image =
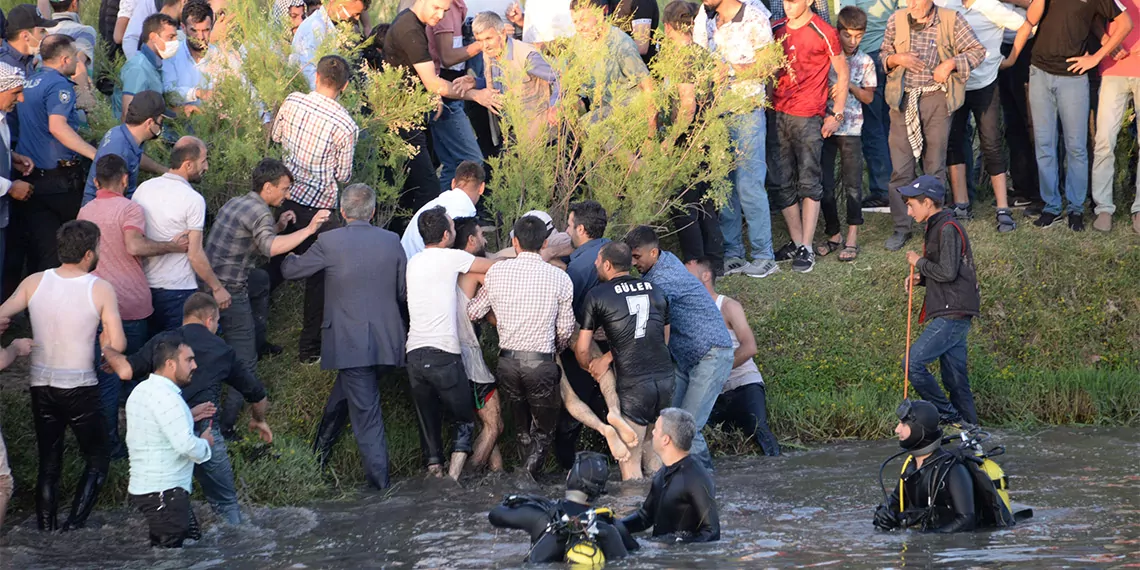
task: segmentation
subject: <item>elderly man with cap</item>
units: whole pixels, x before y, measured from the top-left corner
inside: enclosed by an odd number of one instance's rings
[[[0,275],[3,274],[5,244],[9,217],[10,199],[26,200],[32,192],[32,185],[23,180],[13,180],[13,174],[28,175],[34,166],[29,158],[11,151],[11,142],[12,138],[8,122],[9,116],[19,102],[23,102],[24,78],[23,71],[6,63],[0,62],[0,139],[3,143],[0,147]]]
[[[138,184],[138,174],[140,169],[158,175],[165,174],[169,169],[144,154],[143,145],[161,135],[166,105],[162,95],[155,91],[142,91],[132,99],[125,115],[125,122],[107,131],[100,143],[88,175],[83,197],[84,206],[96,197],[95,173],[95,163],[104,156],[113,154],[122,157],[127,164],[129,177],[124,196],[131,199]]]

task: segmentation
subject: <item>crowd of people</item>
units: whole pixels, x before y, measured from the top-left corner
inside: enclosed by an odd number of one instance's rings
[[[251,172],[249,190],[211,213],[198,187],[209,166],[209,145],[191,135],[169,141],[162,125],[173,116],[198,112],[221,76],[240,72],[241,52],[226,42],[225,0],[103,1],[98,33],[109,50],[95,53],[95,29],[78,21],[78,0],[39,1],[8,12],[0,52],[0,246],[6,295],[0,326],[27,313],[33,335],[0,352],[0,364],[30,354],[31,405],[39,455],[35,513],[42,531],[83,527],[114,459],[130,457],[130,499],[147,517],[154,546],[175,547],[198,531],[188,499],[194,478],[223,521],[242,522],[225,442],[235,436],[242,410],[249,403],[249,430],[271,443],[266,387],[257,374],[258,358],[282,352],[266,340],[270,291],[284,280],[304,281],[303,322],[297,351],[301,363],[338,371],[313,443],[322,466],[347,421],[352,425],[369,484],[382,490],[390,481],[379,385],[392,370],[406,368],[428,474],[458,479],[465,469],[502,469],[503,408],[510,407],[523,471],[538,476],[552,453],[563,469],[575,468],[582,426],[598,431],[627,481],[656,473],[646,506],[624,521],[625,528],[710,541],[720,535],[709,478],[713,463],[701,429],[710,421],[740,426],[771,456],[780,449],[767,424],[764,381],[753,357],[759,352],[742,305],[714,290],[720,275],[769,276],[786,260],[796,272],[810,272],[821,255],[856,260],[863,208],[888,207],[895,227],[886,249],[903,249],[916,222],[926,223],[923,253],[907,252],[916,285],[925,285],[929,324],[907,358],[916,390],[936,407],[937,422],[971,430],[979,423],[967,377],[965,338],[980,306],[972,249],[963,222],[971,218],[972,120],[995,195],[998,232],[1014,231],[1013,207],[1037,206],[1036,227],[1050,227],[1066,213],[1069,227],[1080,232],[1089,184],[1088,105],[1099,98],[1091,179],[1098,231],[1112,228],[1114,147],[1127,101],[1139,75],[1133,1],[987,0],[911,0],[904,9],[883,1],[841,0],[834,27],[827,2],[712,0],[689,2],[566,0],[517,4],[484,0],[406,0],[392,23],[371,26],[368,0],[276,0],[271,10],[293,33],[290,59],[310,85],[268,114],[268,136],[284,159],[264,158]],[[585,117],[600,117],[638,91],[659,89],[649,71],[659,51],[680,49],[721,62],[718,79],[758,103],[730,124],[737,162],[728,203],[719,213],[688,194],[674,217],[682,256],[661,249],[656,229],[638,225],[617,242],[607,239],[608,212],[595,200],[574,201],[563,220],[537,210],[511,221],[510,246],[489,253],[478,203],[489,181],[485,161],[512,136],[534,136],[558,117],[555,108],[564,97],[583,98]],[[413,149],[401,202],[413,216],[376,228],[377,193],[365,184],[349,184],[360,129],[340,101],[356,65],[324,49],[328,37],[345,24],[374,39],[362,58],[405,69],[415,84],[443,99],[423,130],[404,133]],[[543,45],[565,35],[605,44],[603,88],[567,94]],[[86,464],[69,514],[61,524],[57,499],[66,427],[74,431]],[[79,135],[89,100],[107,94],[119,123],[94,144]],[[788,60],[772,85],[737,79],[775,41]],[[678,109],[655,110],[648,122],[690,120],[701,108],[694,77],[681,77]],[[532,123],[508,136],[496,114],[502,92],[519,91]],[[120,53],[128,58],[113,86],[91,80],[92,59]],[[498,329],[497,369],[487,366],[479,339],[489,325]],[[790,241],[773,249],[772,208],[783,213]],[[171,146],[167,165],[148,158],[143,145],[154,139]],[[6,463],[0,464],[0,500],[6,502],[11,483]],[[925,366],[940,359],[947,398]],[[837,217],[839,185],[846,196],[846,235]],[[1059,122],[1064,136],[1064,188],[1057,155]],[[451,454],[443,450],[445,427],[453,431]],[[1132,207],[1134,227],[1140,233],[1140,199]],[[1099,96],[1089,89],[1091,71],[1100,77]],[[826,240],[814,243],[821,212]],[[118,416],[125,401],[125,438]]]

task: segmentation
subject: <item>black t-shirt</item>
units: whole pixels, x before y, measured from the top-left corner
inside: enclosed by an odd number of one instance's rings
[[[611,11],[621,24],[620,28],[632,37],[632,20],[650,19],[650,41],[647,52],[642,58],[648,66],[657,51],[655,40],[652,34],[657,30],[660,20],[659,8],[657,0],[611,0]]]
[[[428,45],[426,27],[411,10],[407,9],[401,12],[392,23],[384,39],[383,51],[386,61],[391,65],[405,68],[410,75],[416,76],[413,65],[432,61]]]
[[[595,330],[602,328],[610,345],[619,382],[625,383],[628,379],[673,375],[673,366],[668,348],[665,342],[665,326],[669,324],[668,304],[663,293],[648,282],[626,275],[598,284],[588,292],[582,305],[579,321],[583,330]]]
[[[1031,58],[1031,64],[1050,74],[1062,76],[1072,76],[1077,75],[1067,70],[1071,63],[1065,62],[1069,58],[1082,55],[1089,50],[1090,27],[1093,21],[1099,18],[1105,24],[1114,19],[1125,10],[1114,0],[1045,0],[1044,12],[1036,33]]]

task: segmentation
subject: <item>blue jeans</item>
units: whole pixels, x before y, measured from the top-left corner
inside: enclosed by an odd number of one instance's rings
[[[193,289],[181,290],[152,289],[152,300],[154,311],[150,318],[150,332],[151,336],[181,327],[183,319],[183,307],[187,299],[197,290]]]
[[[1064,136],[1066,159],[1064,196],[1068,203],[1065,213],[1082,213],[1088,192],[1088,175],[1089,167],[1087,143],[1090,104],[1088,79],[1085,75],[1070,77],[1052,75],[1031,65],[1029,81],[1029,103],[1032,116],[1034,139],[1041,195],[1045,203],[1044,212],[1060,216],[1062,212],[1062,198],[1059,188],[1059,163],[1057,153],[1058,136],[1056,120],[1059,116]]]
[[[709,470],[713,468],[709,449],[701,431],[707,422],[718,397],[732,369],[734,350],[727,347],[712,347],[698,363],[689,370],[675,369],[675,382],[672,406],[686,410],[693,415],[696,425],[696,433],[689,451],[696,458]]]
[[[863,154],[869,175],[869,190],[865,198],[887,198],[889,181],[892,170],[892,166],[888,144],[889,132],[889,108],[885,101],[884,90],[886,82],[886,76],[881,64],[879,51],[867,53],[874,62],[878,81],[871,105],[863,105],[863,116],[864,120],[861,135],[863,146]]]
[[[442,112],[439,118],[430,123],[433,149],[442,166],[439,180],[442,191],[451,190],[455,170],[462,161],[472,161],[483,165],[483,159],[474,130],[465,112],[464,101],[458,100],[444,99]]]
[[[215,421],[211,429],[214,439],[214,444],[211,449],[211,459],[194,467],[194,476],[211,506],[221,519],[230,524],[241,524],[241,518],[233,472],[225,441],[222,435],[220,425]],[[205,426],[201,425],[194,430],[200,435]],[[198,424],[205,424],[207,420],[204,420]]]
[[[96,358],[95,368],[99,384],[101,405],[108,434],[108,447],[113,458],[126,457],[126,451],[119,437],[118,412],[120,402],[126,398],[137,383],[133,381],[123,381],[116,374],[104,372],[100,368],[102,361],[101,348],[97,337],[95,350]],[[122,321],[127,344],[124,354],[128,355],[137,352],[149,339],[147,319]]]
[[[752,260],[774,259],[771,226],[771,213],[765,181],[767,170],[765,148],[767,132],[765,110],[757,109],[747,115],[737,117],[738,121],[730,125],[730,135],[738,160],[736,169],[732,175],[734,188],[720,214],[720,226],[724,240],[725,258],[744,258],[745,254],[742,233],[742,221],[747,218]]]
[[[968,378],[967,338],[971,325],[971,320],[939,317],[932,320],[911,347],[910,352],[909,374],[911,383],[922,398],[936,406],[944,423],[951,423],[958,420],[964,420],[974,424],[978,423],[975,405]],[[948,399],[926,366],[939,359],[943,384],[949,393]]]

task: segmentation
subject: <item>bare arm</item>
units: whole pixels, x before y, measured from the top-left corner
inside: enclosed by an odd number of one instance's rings
[[[695,84],[689,83],[683,83],[678,85],[678,91],[680,100],[679,104],[677,120],[678,124],[690,124],[695,118],[697,108],[696,97],[696,88]]]
[[[871,105],[874,96],[875,88],[866,88],[849,82],[849,91],[852,96],[862,104]]]
[[[133,99],[133,95],[125,93],[121,94],[121,101],[122,115],[120,118],[123,123],[127,122],[126,121],[126,114],[131,102]]]
[[[438,76],[434,67],[434,63],[429,61],[415,64],[414,68],[425,88],[430,92],[443,97],[453,99],[462,99],[467,90],[461,85],[457,85]]]
[[[578,336],[573,348],[576,359],[580,367],[588,370],[591,359],[590,350],[590,345],[593,341],[593,330],[580,329]]]
[[[96,149],[82,138],[67,122],[67,116],[53,114],[49,116],[49,132],[62,144],[67,148],[89,159],[94,159],[96,153]],[[127,103],[125,95],[123,104]]]
[[[1027,9],[1031,6],[1032,0],[1003,0],[1003,2],[1008,3],[1021,8]]]
[[[645,56],[648,52],[651,40],[651,21],[648,19],[635,20],[632,24],[632,37],[635,41],[640,55]]]
[[[1026,21],[1017,32],[1011,51],[1002,65],[1003,68],[1010,66],[1017,60],[1021,52],[1028,40],[1033,30],[1040,22],[1044,12],[1044,0],[1033,0],[1027,9]]]
[[[126,229],[124,236],[127,252],[131,255],[137,257],[147,257],[175,253],[185,253],[188,249],[188,234],[184,232],[174,240],[167,242],[157,242],[146,237],[139,229]]]
[[[831,64],[837,75],[836,85],[848,85],[850,82],[850,71],[845,56],[841,53],[831,57]],[[848,90],[844,89],[835,89],[833,92],[833,108],[836,113],[841,113],[845,107],[848,94]],[[832,116],[828,116],[824,121],[822,128],[822,134],[825,138],[831,136],[839,127],[841,123]]]
[[[115,44],[121,45],[129,22],[129,18],[119,17],[116,21],[113,33],[113,40]]]
[[[482,52],[482,42],[477,42],[458,48],[454,47],[454,33],[450,32],[436,33],[434,39],[436,43],[437,52],[440,56],[441,62],[444,67],[450,67],[466,61],[478,54]]]
[[[103,330],[100,341],[100,345],[110,348],[120,353],[126,349],[126,338],[118,308],[117,298],[113,288],[107,281],[97,280],[92,291],[94,300],[99,311]]]
[[[757,352],[757,347],[754,335],[741,305],[733,299],[726,298],[724,304],[724,317],[726,324],[736,336],[741,345],[734,352],[733,368],[736,368],[753,358]]]
[[[0,319],[7,320],[27,309],[28,301],[38,286],[43,274],[39,273],[30,276],[20,283],[17,289],[0,307]]]
[[[472,264],[468,270],[468,274],[474,273],[475,274],[484,274],[497,262],[502,260],[500,259],[489,259],[480,257],[476,257]]]
[[[574,391],[563,372],[560,382],[560,388],[565,408],[570,415],[587,427],[596,431],[604,434],[607,425],[593,413],[589,406],[582,402]]]

